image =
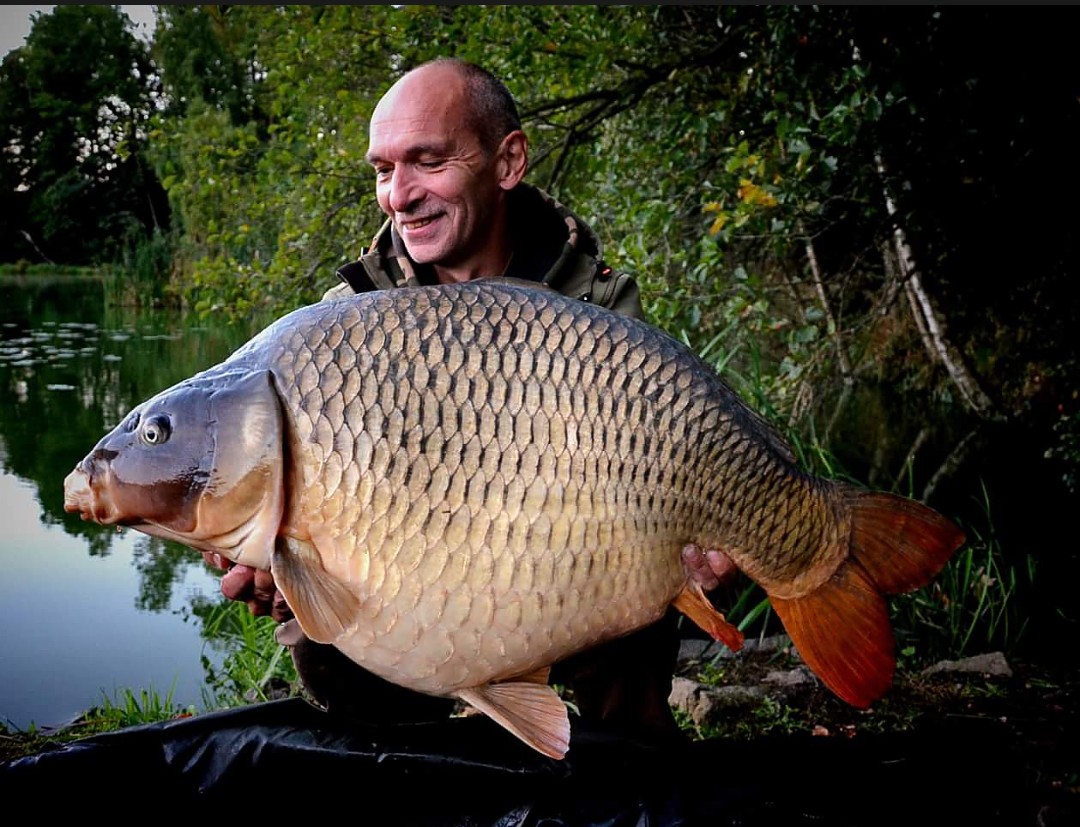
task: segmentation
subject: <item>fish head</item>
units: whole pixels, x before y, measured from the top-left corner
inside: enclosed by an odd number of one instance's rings
[[[198,550],[217,552],[238,563],[267,569],[284,508],[283,413],[271,372],[263,371],[207,372],[180,383],[139,404],[80,461],[64,481],[65,510],[102,525],[126,526],[147,534],[173,540]]]

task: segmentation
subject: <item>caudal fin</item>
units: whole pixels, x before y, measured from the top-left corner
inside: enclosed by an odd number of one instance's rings
[[[918,502],[893,495],[844,488],[843,494],[851,516],[850,555],[824,584],[802,597],[783,599],[770,595],[770,601],[802,658],[834,693],[855,707],[866,708],[885,693],[891,685],[895,666],[895,646],[884,595],[910,591],[926,585],[941,569],[966,538],[959,528],[936,512]]]
[[[917,501],[889,494],[870,492],[847,488],[844,493],[853,519],[851,545],[853,556],[868,573],[879,590],[887,595],[908,592],[926,585],[943,568],[952,555],[965,542],[965,535],[956,525],[935,511]]]

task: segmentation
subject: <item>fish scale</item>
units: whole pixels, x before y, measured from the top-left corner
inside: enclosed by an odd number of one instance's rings
[[[388,680],[428,694],[459,696],[547,755],[565,755],[569,736],[566,709],[545,680],[551,663],[648,624],[674,606],[715,637],[737,648],[743,639],[708,600],[682,560],[686,544],[721,552],[763,587],[806,661],[840,697],[862,707],[881,695],[891,681],[895,657],[883,595],[926,583],[964,539],[954,525],[919,503],[812,476],[800,469],[786,443],[687,347],[650,325],[532,286],[489,278],[468,284],[374,292],[302,308],[272,324],[222,363],[164,391],[139,406],[80,463],[65,482],[65,507],[102,523],[120,523],[271,571],[307,637],[334,645],[351,659]],[[174,504],[161,493],[195,467],[214,483]],[[147,422],[167,425],[167,443],[151,447],[139,438]]]

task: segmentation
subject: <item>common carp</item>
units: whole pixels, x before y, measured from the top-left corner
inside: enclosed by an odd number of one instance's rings
[[[655,622],[673,605],[715,638],[737,650],[743,640],[691,577],[681,553],[688,544],[721,551],[764,590],[802,658],[833,692],[852,705],[865,708],[889,689],[896,660],[885,596],[926,585],[965,539],[956,525],[917,501],[811,475],[800,468],[787,443],[688,347],[648,324],[538,287],[487,278],[465,284],[380,291],[305,306],[271,324],[222,362],[170,387],[134,408],[65,479],[65,509],[102,524],[122,525],[271,572],[307,638],[332,645],[364,668],[394,683],[428,694],[461,698],[546,755],[562,759],[570,745],[567,707],[547,681],[549,667],[563,658]]]

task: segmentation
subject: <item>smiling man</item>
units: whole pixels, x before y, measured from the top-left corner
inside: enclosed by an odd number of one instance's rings
[[[343,283],[327,291],[326,300],[361,292],[502,276],[528,280],[639,319],[643,316],[638,287],[631,277],[604,264],[599,240],[587,224],[546,193],[522,181],[528,169],[528,145],[513,98],[503,84],[483,68],[454,59],[440,59],[414,69],[398,80],[377,104],[371,120],[367,159],[375,171],[377,201],[387,218],[367,251],[337,272]],[[667,701],[679,645],[675,611],[654,626],[580,654],[553,668],[551,680],[569,686],[581,715],[650,738],[681,736]],[[373,721],[421,720],[448,714],[452,702],[420,695],[389,684],[365,671],[329,646],[294,637],[289,641],[298,670],[311,695],[330,710]],[[229,598],[246,601],[253,612],[288,621],[292,614],[275,588],[272,574],[237,565],[224,574],[221,591]],[[727,556],[690,547],[683,553],[689,573],[708,591],[734,571]],[[227,561],[210,559],[223,568]]]
[[[639,318],[643,316],[637,284],[628,274],[616,272],[603,263],[600,242],[589,226],[558,201],[523,180],[529,166],[529,146],[512,97],[504,85],[481,67],[454,59],[440,59],[415,68],[396,82],[377,104],[370,123],[368,159],[375,171],[377,201],[388,219],[360,260],[341,269],[339,275],[355,292],[404,286],[467,281],[479,277],[504,276],[542,283],[561,292]],[[341,284],[327,293],[328,298],[350,292]]]
[[[513,250],[508,224],[508,197],[524,176],[528,165],[526,137],[512,110],[496,101],[486,101],[483,95],[475,96],[481,110],[470,114],[468,105],[470,77],[456,63],[431,64],[405,76],[382,98],[372,116],[367,159],[376,172],[376,197],[415,263],[431,265],[439,282],[462,282],[479,277],[504,274]]]

